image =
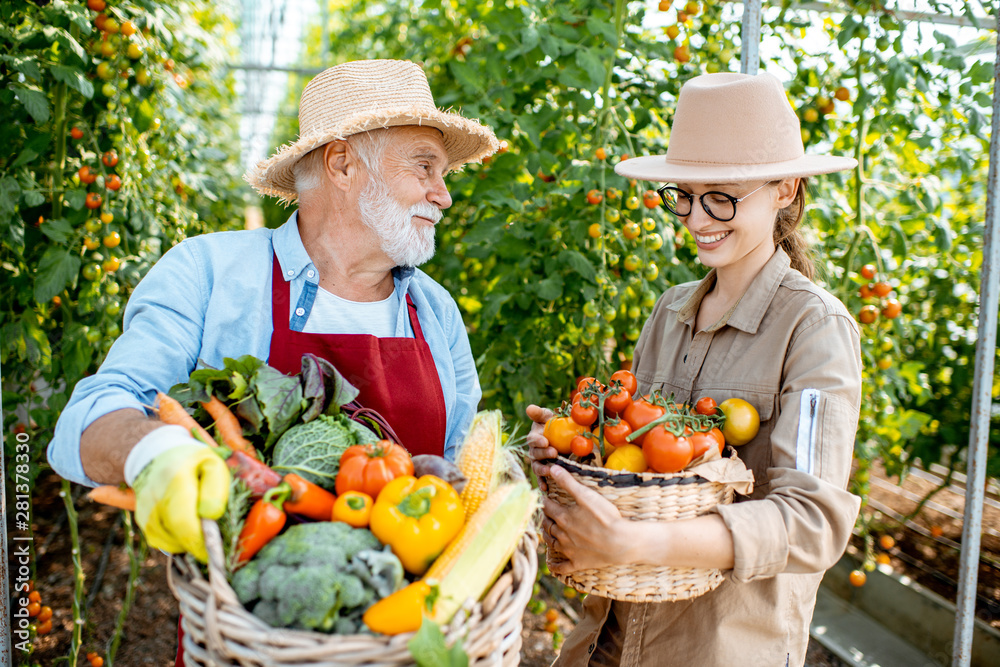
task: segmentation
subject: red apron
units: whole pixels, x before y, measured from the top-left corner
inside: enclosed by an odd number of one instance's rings
[[[291,375],[301,372],[301,358],[306,353],[312,353],[332,363],[345,378],[359,390],[358,403],[379,413],[388,422],[411,455],[428,454],[443,455],[446,430],[446,413],[441,383],[430,348],[424,339],[413,302],[407,294],[408,314],[415,338],[383,338],[362,334],[317,334],[294,331],[289,328],[290,308],[290,288],[281,271],[279,263],[275,255],[272,270],[272,317],[273,325],[268,364],[283,373]],[[183,632],[179,626],[179,644],[175,666],[183,667]]]

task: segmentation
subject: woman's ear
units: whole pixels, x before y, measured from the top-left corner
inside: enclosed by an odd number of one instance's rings
[[[333,186],[345,191],[351,190],[351,181],[356,177],[360,162],[354,154],[346,140],[335,140],[326,144],[323,150],[324,168],[324,173]]]
[[[800,178],[786,178],[778,182],[776,189],[776,208],[783,209],[789,206],[794,202],[799,186]]]

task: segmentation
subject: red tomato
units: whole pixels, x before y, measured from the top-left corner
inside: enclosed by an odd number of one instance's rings
[[[102,162],[108,167],[115,167],[119,160],[117,152],[114,150],[109,150],[103,154],[102,158]]]
[[[596,391],[604,391],[604,386],[594,378],[588,376],[583,378],[578,382],[577,389],[578,391],[582,392],[588,387]]]
[[[617,447],[628,443],[626,439],[631,433],[632,429],[628,422],[623,419],[605,423],[604,430],[605,439],[614,446]]]
[[[666,411],[663,407],[652,404],[643,399],[638,399],[626,408],[622,416],[630,426],[633,432],[638,430],[656,419],[664,415]],[[642,444],[645,435],[632,441],[636,444]]]
[[[100,194],[91,192],[86,195],[85,202],[85,206],[89,209],[95,209],[100,208],[103,200]]]
[[[702,415],[711,416],[716,415],[717,403],[712,397],[703,397],[698,399],[695,405],[695,412]]]
[[[623,388],[617,392],[606,397],[604,402],[605,412],[617,415],[621,415],[632,403],[632,398],[628,391]]]
[[[712,431],[706,432],[698,432],[691,434],[687,439],[692,443],[693,451],[692,460],[700,457],[713,447],[719,448],[721,455],[721,448]]]
[[[725,446],[725,438],[723,432],[718,427],[711,429],[710,433],[714,436],[718,443],[721,454],[724,450]]]
[[[597,420],[598,416],[598,409],[595,403],[589,399],[583,399],[581,394],[577,394],[573,401],[570,415],[573,421],[580,425],[591,427]]]
[[[591,454],[593,450],[594,444],[592,440],[584,435],[577,435],[572,438],[570,445],[571,453],[581,458],[585,457]]]
[[[122,184],[120,177],[116,174],[112,174],[105,180],[105,185],[109,190],[116,191],[120,189]]]
[[[647,433],[643,440],[642,450],[647,463],[652,470],[661,473],[674,473],[682,470],[692,461],[694,450],[691,441],[685,437],[678,437],[669,432],[661,425],[657,425]]]
[[[876,273],[876,269],[875,265],[871,264],[865,264],[860,271],[861,276],[867,280],[871,280],[875,277]]]
[[[93,172],[89,166],[84,166],[79,169],[78,174],[80,182],[84,184],[90,184],[95,182],[97,178],[97,174]]]
[[[634,374],[627,370],[620,370],[612,373],[610,380],[612,383],[616,381],[620,382],[623,388],[628,392],[630,396],[634,396],[638,390],[638,385],[637,380]]]

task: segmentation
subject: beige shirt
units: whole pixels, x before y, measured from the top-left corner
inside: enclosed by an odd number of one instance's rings
[[[860,500],[845,490],[848,482],[861,396],[861,361],[858,325],[839,301],[790,267],[788,255],[780,247],[754,280],[746,294],[719,322],[698,333],[693,329],[700,302],[714,284],[714,270],[700,282],[674,286],[658,301],[636,345],[633,368],[643,393],[657,389],[681,402],[709,395],[718,402],[735,396],[751,402],[762,420],[757,437],[737,451],[755,475],[753,496],[716,509],[734,536],[735,567],[717,589],[692,600],[670,603],[624,603],[588,595],[583,620],[566,640],[556,666],[603,665],[760,666],[784,667],[804,664],[810,622],[821,575],[842,556],[858,513]]]

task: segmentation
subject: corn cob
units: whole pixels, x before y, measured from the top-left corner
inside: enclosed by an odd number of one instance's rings
[[[436,622],[442,624],[449,622],[455,613],[468,598],[477,600],[483,596],[508,562],[538,505],[538,493],[526,482],[500,485],[486,500],[427,572],[423,580],[438,587],[437,598],[430,616]]]
[[[458,453],[456,462],[461,472],[468,479],[461,496],[468,516],[472,516],[490,493],[496,487],[508,464],[508,459],[503,455],[501,443],[502,416],[499,410],[478,412]]]

